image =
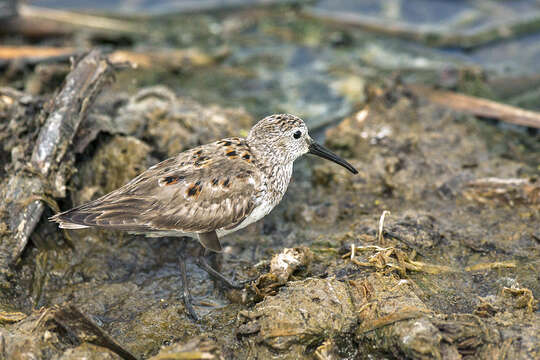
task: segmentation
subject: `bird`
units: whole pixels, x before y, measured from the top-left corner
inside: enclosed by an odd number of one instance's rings
[[[56,222],[62,229],[80,229],[92,227],[115,230],[120,230],[152,237],[192,237],[198,239],[201,246],[195,262],[212,277],[223,282],[227,287],[241,289],[243,285],[230,280],[209,264],[208,258],[214,253],[220,253],[222,249],[220,238],[243,228],[263,218],[282,200],[291,179],[294,161],[308,152],[338,164],[355,174],[359,173],[352,165],[312,139],[302,118],[289,114],[273,114],[262,119],[253,126],[245,138],[235,137],[226,138],[187,150],[152,166],[121,187],[97,199],[52,216],[50,220]],[[183,301],[188,315],[197,320],[198,316],[193,306],[187,277],[184,257],[180,256],[178,262],[182,280]]]

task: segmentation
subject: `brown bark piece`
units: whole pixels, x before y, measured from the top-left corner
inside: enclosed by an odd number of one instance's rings
[[[62,88],[53,101],[44,124],[41,129],[31,157],[31,168],[27,171],[20,171],[8,179],[3,201],[6,207],[9,218],[9,228],[11,233],[3,238],[0,244],[0,268],[4,268],[18,259],[27,244],[30,235],[40,219],[44,209],[43,201],[34,199],[43,197],[47,184],[56,189],[63,188],[65,180],[62,176],[56,176],[57,171],[71,142],[75,135],[80,124],[86,117],[88,110],[103,87],[111,77],[113,68],[99,50],[93,50],[81,59],[67,76]]]
[[[523,109],[493,101],[454,92],[431,89],[421,85],[409,85],[409,89],[418,96],[426,97],[429,101],[454,110],[467,112],[479,116],[493,118],[510,123],[518,125],[536,128],[540,128],[540,113]]]

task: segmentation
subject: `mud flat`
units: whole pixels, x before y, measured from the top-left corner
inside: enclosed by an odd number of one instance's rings
[[[79,31],[77,37],[49,38],[42,43],[69,50],[75,61],[69,63],[67,54],[44,61],[5,60],[0,91],[0,314],[0,358],[88,359],[267,359],[342,359],[393,358],[434,359],[540,359],[540,319],[537,300],[540,296],[540,146],[537,129],[506,124],[503,117],[453,105],[440,96],[451,91],[466,95],[465,104],[477,104],[468,95],[484,97],[489,106],[500,100],[537,92],[533,75],[522,81],[514,74],[491,73],[433,49],[416,47],[306,17],[294,7],[184,16],[181,27],[175,16],[140,21],[140,26],[155,26],[149,34]],[[62,231],[45,219],[56,212],[98,197],[118,187],[152,164],[193,146],[231,135],[242,136],[262,114],[284,110],[306,117],[316,136],[361,172],[355,177],[335,165],[312,159],[299,160],[285,200],[264,220],[224,239],[223,273],[238,280],[251,280],[242,291],[220,289],[191,259],[187,262],[201,323],[188,319],[182,302],[178,255],[197,251],[193,240],[151,238],[101,230]],[[34,155],[49,121],[59,109],[74,109],[71,125],[48,147],[46,172]],[[79,83],[70,81],[86,53],[80,43],[100,48],[97,64],[109,70]],[[33,218],[32,232],[13,225],[22,210],[34,215],[37,202],[41,213]],[[63,90],[78,83],[91,94],[59,102]],[[13,46],[20,46],[25,37],[9,39]],[[420,93],[414,82],[432,86]],[[527,119],[538,115],[532,106]],[[113,44],[113,49],[103,50],[103,44]]]

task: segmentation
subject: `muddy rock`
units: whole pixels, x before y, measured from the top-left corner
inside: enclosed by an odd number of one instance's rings
[[[155,144],[157,151],[172,156],[186,149],[229,136],[244,136],[252,123],[253,119],[242,109],[222,108],[214,105],[206,106],[189,99],[177,97],[172,91],[164,87],[151,87],[140,91],[123,107],[118,111],[118,115],[114,120],[116,128],[127,134],[148,137]]]
[[[406,280],[401,280],[393,276],[380,276],[380,274],[375,274],[362,281],[355,280],[355,285],[362,289],[366,297],[363,306],[359,312],[359,319],[360,325],[356,330],[356,339],[362,352],[367,352],[372,345],[376,343],[378,351],[382,353],[389,353],[396,357],[421,358],[441,358],[441,343],[442,337],[438,330],[428,318],[430,311],[415,293],[414,284]]]
[[[181,343],[177,343],[170,345],[163,346],[160,350],[158,354],[150,358],[150,360],[163,360],[186,359],[196,359],[221,360],[225,359],[218,345],[213,340],[203,336],[197,336],[182,344]]]
[[[538,346],[539,340],[540,317],[536,311],[538,301],[534,299],[529,289],[504,288],[495,296],[490,296],[486,298],[482,298],[474,314],[460,314],[444,315],[440,314],[433,318],[433,323],[439,330],[445,339],[452,344],[462,356],[472,356],[476,358],[490,359],[504,356],[514,359],[536,359],[540,354]]]
[[[134,359],[133,355],[126,351],[77,309],[69,306],[61,306],[50,309],[43,309],[33,312],[27,317],[7,327],[0,330],[0,337],[2,354],[6,359],[49,358],[69,360],[85,358],[90,359]]]
[[[66,58],[5,65],[0,98],[0,194],[20,192],[48,203],[18,263],[0,270],[10,280],[0,293],[0,358],[118,358],[118,348],[139,358],[292,359],[406,359],[537,359],[540,329],[538,316],[540,240],[538,132],[448,110],[415,95],[403,84],[429,84],[538,109],[538,81],[534,68],[513,55],[518,44],[532,54],[538,47],[537,34],[490,45],[466,53],[441,51],[306,16],[304,1],[296,5],[139,19],[123,19],[149,30],[136,36],[74,28],[71,34],[58,38],[42,34],[30,43],[25,36],[4,36],[8,44],[29,46],[33,52],[46,46],[81,49],[95,47],[110,49],[111,60],[138,62],[139,67],[117,73],[116,82],[97,97],[80,127],[76,139],[68,144],[62,170],[38,190],[4,181],[18,171],[37,181],[39,177],[25,170],[55,87],[69,68]],[[222,273],[237,281],[252,279],[243,290],[225,291],[195,264],[196,241],[178,238],[150,238],[100,229],[62,230],[47,220],[58,208],[63,211],[121,186],[149,166],[190,147],[228,136],[244,136],[254,120],[275,112],[290,112],[305,119],[311,134],[361,171],[356,177],[335,164],[307,156],[297,161],[288,192],[278,207],[257,224],[223,238]],[[202,321],[191,322],[184,308],[178,258],[185,255],[194,305]],[[425,15],[425,11],[385,2],[386,15]],[[12,249],[8,224],[0,220],[0,259]],[[507,64],[490,55],[493,49],[503,50]],[[0,218],[16,212],[0,203]],[[444,27],[445,16],[432,24]],[[338,8],[351,1],[330,2]],[[383,211],[392,212],[381,223]]]
[[[44,100],[19,91],[15,89],[5,87],[0,90],[0,142],[1,146],[0,151],[0,178],[3,178],[6,172],[20,169],[29,158],[39,131],[39,122],[38,115]]]
[[[84,184],[82,189],[72,193],[73,205],[81,204],[101,196],[114,190],[125,184],[143,171],[155,161],[150,155],[151,147],[144,142],[136,138],[129,136],[116,136],[100,142],[93,157],[89,161],[85,161],[78,169],[78,173],[73,177],[72,184]]]
[[[423,214],[420,212],[405,212],[401,218],[395,220],[390,217],[386,224],[386,233],[391,238],[397,239],[411,248],[419,251],[423,248],[431,248],[441,243],[444,239],[444,234],[441,233],[437,223],[437,219],[428,214]]]
[[[317,279],[311,278],[303,281],[291,282],[275,296],[266,298],[251,311],[241,313],[242,320],[237,332],[238,336],[244,337],[245,341],[265,345],[256,347],[260,357],[268,356],[273,352],[278,352],[282,358],[291,358],[292,354],[305,353],[309,348],[313,349],[319,346],[326,338],[330,338],[340,333],[349,332],[356,324],[355,312],[360,304],[361,294],[358,289],[345,282],[341,282],[334,279]]]
[[[93,360],[119,360],[123,358],[109,350],[102,347],[87,343],[84,343],[74,348],[68,349],[60,356],[59,355],[58,360],[78,360],[82,359]]]

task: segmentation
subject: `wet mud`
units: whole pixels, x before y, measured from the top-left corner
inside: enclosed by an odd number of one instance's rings
[[[116,82],[101,92],[69,147],[63,167],[64,193],[55,190],[54,183],[21,197],[25,201],[44,201],[44,212],[19,259],[0,272],[0,358],[89,359],[296,359],[300,358],[333,359],[401,358],[422,359],[540,359],[540,317],[537,300],[540,296],[540,145],[537,132],[450,110],[411,93],[402,79],[426,76],[426,69],[413,74],[408,67],[398,78],[378,69],[358,69],[353,63],[366,54],[343,52],[341,46],[360,48],[358,43],[327,46],[328,35],[315,30],[301,34],[274,25],[293,20],[258,11],[250,14],[248,25],[238,22],[239,15],[222,15],[227,27],[222,39],[229,41],[229,55],[208,51],[215,67],[198,69],[196,62],[187,74],[177,70],[125,70],[116,74]],[[305,117],[318,113],[310,124],[316,137],[360,170],[356,177],[332,163],[310,157],[299,160],[284,201],[265,219],[223,239],[224,253],[218,261],[225,276],[248,282],[243,290],[224,290],[188,257],[187,265],[196,309],[202,318],[197,324],[187,316],[181,296],[181,281],[177,261],[181,254],[195,254],[199,245],[191,239],[154,238],[93,229],[64,231],[46,220],[59,209],[64,210],[100,196],[120,186],[147,167],[178,152],[226,136],[244,136],[261,114],[272,109],[292,111],[306,107]],[[55,76],[38,77],[44,70],[28,69],[32,75],[5,79],[12,87],[0,89],[1,195],[7,197],[10,176],[26,172],[43,121],[42,107],[55,96],[47,90],[61,85]],[[10,208],[0,204],[0,236],[5,245],[11,237]],[[476,90],[490,88],[481,76],[470,79],[458,78],[456,88],[473,84]],[[186,20],[188,28],[210,23],[209,15]],[[287,39],[271,61],[265,57],[279,42]],[[212,38],[203,25],[197,40]],[[272,75],[286,71],[293,77]],[[429,60],[440,61],[439,54]],[[303,80],[311,72],[310,82]]]

